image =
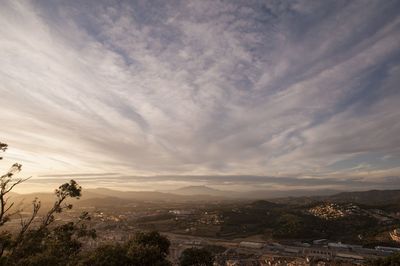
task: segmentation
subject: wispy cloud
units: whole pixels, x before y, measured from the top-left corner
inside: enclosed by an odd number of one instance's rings
[[[119,173],[123,175],[242,176],[231,181],[238,183],[256,180],[246,175],[279,178],[312,178],[343,181],[354,187],[362,185],[352,179],[362,177],[373,185],[400,174],[400,92],[398,88],[400,81],[400,3],[396,1],[234,1],[47,1],[6,1],[0,10],[0,103],[1,141],[9,143],[8,161],[22,161],[27,172],[40,175],[59,173]]]

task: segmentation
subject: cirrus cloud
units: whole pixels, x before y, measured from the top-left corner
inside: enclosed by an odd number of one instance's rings
[[[387,177],[399,176],[400,140],[400,93],[398,88],[400,73],[400,6],[398,1],[327,1],[323,3],[313,1],[59,1],[5,1],[0,11],[0,80],[1,140],[10,144],[8,159],[22,161],[27,172],[37,174],[70,173],[117,173],[148,176],[161,175],[214,175],[241,176],[243,180],[254,180],[245,176],[271,176],[285,178],[349,179],[349,185],[358,186],[351,179],[361,177],[375,185]]]

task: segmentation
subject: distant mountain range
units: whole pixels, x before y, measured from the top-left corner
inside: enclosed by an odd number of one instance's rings
[[[204,186],[189,186],[174,190],[166,191],[121,191],[104,188],[88,189],[84,189],[82,198],[78,201],[73,202],[79,206],[88,206],[110,204],[124,204],[136,202],[197,202],[218,201],[231,200],[229,201],[244,200],[268,200],[280,203],[300,204],[318,201],[345,202],[352,202],[362,204],[374,205],[383,204],[400,204],[400,190],[376,190],[357,192],[340,192],[332,190],[292,190],[284,191],[264,190],[245,192],[228,191],[220,190]],[[30,205],[32,201],[35,197],[39,198],[44,206],[51,205],[55,198],[53,194],[49,193],[43,193],[21,194],[12,193],[12,201],[17,202],[23,201],[22,207]]]
[[[206,196],[204,195],[210,196],[226,198],[233,199],[268,199],[284,197],[294,197],[311,196],[309,195],[318,196],[324,196],[331,195],[341,192],[336,190],[284,190],[283,191],[277,190],[259,190],[240,192],[236,191],[220,190],[212,188],[205,186],[187,186],[175,190],[163,191],[165,193],[188,196]]]

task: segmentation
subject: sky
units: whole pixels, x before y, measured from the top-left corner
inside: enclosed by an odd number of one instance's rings
[[[10,145],[0,165],[4,172],[14,161],[23,164],[22,176],[33,176],[20,189],[28,191],[53,189],[60,182],[73,178],[87,187],[105,187],[134,190],[172,189],[188,185],[205,185],[221,189],[238,190],[267,189],[326,189],[355,190],[400,188],[400,0],[328,1],[222,1],[212,0],[174,1],[101,1],[5,0],[0,4],[0,141]]]

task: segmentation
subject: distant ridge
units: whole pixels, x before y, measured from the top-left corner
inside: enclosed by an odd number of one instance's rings
[[[183,195],[154,191],[123,191],[115,190],[104,188],[98,188],[94,189],[86,189],[87,192],[96,194],[101,196],[114,197],[124,199],[128,199],[142,201],[182,201],[199,200],[197,199],[192,199]],[[86,192],[84,190],[83,194]]]
[[[333,190],[281,190],[260,190],[246,191],[242,192],[238,191],[220,190],[208,187],[209,186],[188,186],[180,188],[174,190],[164,191],[162,192],[173,194],[189,196],[200,195],[206,195],[219,197],[223,197],[229,199],[251,199],[258,200],[278,198],[285,197],[301,197],[306,195],[315,196],[326,196],[335,194],[341,191]]]
[[[393,204],[400,204],[400,190],[374,190],[364,191],[342,192],[331,190],[293,190],[285,191],[263,190],[243,192],[219,190],[205,186],[188,186],[174,190],[159,192],[161,191],[122,191],[105,188],[87,189],[83,189],[82,196],[78,201],[74,200],[76,204],[97,202],[107,202],[99,199],[108,199],[116,204],[121,203],[145,201],[152,202],[198,202],[230,200],[249,200],[262,202],[264,200],[272,201],[276,203],[301,204],[311,203],[317,201],[344,202],[352,202],[360,204],[372,205]],[[23,201],[23,206],[30,206],[33,199],[37,196],[44,205],[52,203],[56,197],[51,193],[38,193],[22,194],[12,193],[13,200],[17,202]]]
[[[400,190],[371,190],[367,191],[344,192],[333,195],[329,197],[330,200],[338,202],[345,201],[349,201],[361,204],[377,205],[382,204],[387,204],[400,203]]]
[[[180,188],[173,190],[168,191],[164,191],[162,192],[180,195],[192,196],[195,195],[203,195],[222,196],[228,196],[229,193],[233,193],[230,191],[225,191],[212,188],[205,186],[188,186]]]

